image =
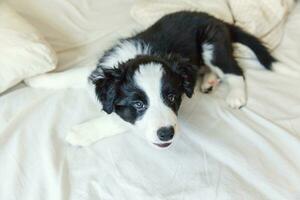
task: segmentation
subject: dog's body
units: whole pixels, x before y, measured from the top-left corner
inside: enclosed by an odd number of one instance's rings
[[[95,69],[90,73],[89,80],[93,92],[101,103],[104,111],[109,114],[114,112],[124,120],[132,124],[139,130],[146,133],[148,140],[161,147],[166,147],[171,143],[177,128],[176,122],[178,110],[180,106],[183,93],[190,97],[192,96],[199,72],[206,65],[211,71],[204,75],[201,87],[202,92],[207,92],[213,88],[220,79],[228,82],[230,90],[226,100],[229,105],[234,108],[239,108],[245,105],[247,100],[243,72],[234,58],[232,43],[237,42],[244,44],[253,50],[261,64],[270,70],[272,64],[275,60],[258,39],[239,28],[221,21],[205,13],[182,11],[165,16],[149,28],[129,38],[120,40],[118,44],[106,51]],[[70,80],[75,81],[79,73],[74,72]]]

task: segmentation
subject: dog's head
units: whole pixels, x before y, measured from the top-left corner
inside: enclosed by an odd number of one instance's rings
[[[141,134],[144,134],[147,139],[152,143],[160,147],[165,147],[170,145],[176,133],[177,127],[177,115],[181,102],[183,93],[190,97],[193,95],[197,74],[197,67],[189,64],[188,60],[185,60],[178,57],[174,57],[161,58],[154,56],[139,56],[124,63],[119,64],[117,68],[102,68],[99,77],[99,69],[94,71],[90,77],[95,87],[95,92],[98,99],[101,103],[105,112],[109,114],[114,112],[124,120],[134,125],[136,130]]]

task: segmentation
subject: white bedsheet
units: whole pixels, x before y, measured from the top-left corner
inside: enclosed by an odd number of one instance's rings
[[[85,200],[199,200],[230,200],[296,200],[300,199],[300,79],[264,71],[249,69],[247,73],[249,100],[247,107],[240,110],[233,110],[227,107],[224,101],[225,85],[212,95],[205,95],[198,93],[190,100],[184,100],[179,116],[182,132],[176,143],[168,149],[164,150],[154,148],[132,133],[127,133],[103,140],[90,147],[84,148],[73,147],[65,143],[64,138],[70,127],[100,115],[97,107],[84,90],[70,90],[52,91],[20,87],[6,93],[0,97],[0,200],[55,200],[64,199]],[[300,71],[300,3],[297,7],[288,22],[283,43],[275,53],[280,60],[284,62],[283,67]]]

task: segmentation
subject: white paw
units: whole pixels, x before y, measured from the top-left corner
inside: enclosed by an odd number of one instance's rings
[[[48,75],[49,77],[48,73],[47,75],[41,75],[29,78],[24,80],[25,84],[31,87],[36,88],[47,88],[47,87],[49,84]]]
[[[88,137],[90,136],[85,134],[87,133],[83,132],[79,132],[75,130],[71,130],[67,135],[65,139],[69,144],[77,146],[87,146],[91,144],[96,142],[98,139],[99,138]]]
[[[219,84],[220,80],[216,74],[211,72],[206,74],[205,74],[202,81],[200,88],[201,92],[206,93],[208,93],[215,89],[215,87]]]
[[[111,115],[106,115],[106,114],[102,116],[80,124],[73,126],[65,138],[67,142],[73,145],[80,146],[87,146],[92,144],[102,139],[109,137],[128,131],[130,127],[128,126],[126,122],[122,120],[116,115],[115,114]]]
[[[226,99],[227,104],[232,108],[237,109],[238,109],[246,105],[247,101],[246,93],[244,89],[238,88],[231,90],[227,96]]]

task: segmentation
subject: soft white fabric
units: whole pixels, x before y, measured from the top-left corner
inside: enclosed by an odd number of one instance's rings
[[[206,12],[214,16],[227,22],[236,24],[260,38],[272,49],[276,47],[280,42],[282,38],[285,21],[294,4],[294,0],[237,0],[182,0],[138,0],[131,10],[131,14],[136,21],[145,27],[147,27],[152,24],[161,17],[166,14],[182,10],[190,10]]]
[[[183,199],[196,200],[200,199],[209,200],[246,200],[298,200],[300,195],[300,108],[299,79],[264,71],[249,69],[246,77],[249,94],[248,106],[240,111],[229,109],[224,100],[225,85],[212,95],[205,95],[198,93],[190,100],[185,99],[179,114],[182,132],[175,145],[166,150],[160,150],[151,146],[137,135],[126,133],[105,139],[87,148],[79,148],[68,145],[64,139],[68,131],[75,125],[102,116],[98,108],[90,98],[86,91],[73,89],[56,91],[27,88],[19,88],[0,96],[0,199],[27,200],[63,200],[67,199],[78,200],[125,200],[173,200]],[[275,53],[284,63],[284,67],[300,72],[300,45],[297,41],[300,34],[300,4],[288,20],[284,40]],[[72,9],[66,1],[53,1],[54,5],[61,8]],[[78,1],[77,7],[82,7],[86,1]],[[95,5],[100,1],[94,0]],[[123,12],[129,12],[129,8]]]
[[[2,92],[26,78],[47,72],[54,69],[56,66],[57,61],[55,53],[38,31],[6,4],[0,1],[0,73],[0,93]]]
[[[133,6],[131,10],[131,15],[137,22],[145,27],[148,27],[158,20],[158,19],[167,14],[170,13],[183,10],[188,10],[205,12],[209,13],[214,16],[228,22],[232,23],[234,19],[227,3],[225,0],[212,0],[208,1],[202,0],[138,0]]]
[[[111,45],[112,41],[114,41],[118,38],[128,36],[136,30],[136,24],[133,28],[134,21],[129,14],[129,10],[134,0],[84,0],[10,0],[5,0],[34,25],[38,28],[57,53],[59,62],[56,71],[62,71],[68,68],[94,64],[101,53]]]
[[[273,49],[279,45],[282,39],[284,32],[284,26],[289,13],[294,8],[295,0],[245,0],[241,1],[233,0],[228,0],[228,4],[232,13],[234,19],[234,23],[239,26],[244,28],[244,29],[260,38],[263,41],[272,49]]]

